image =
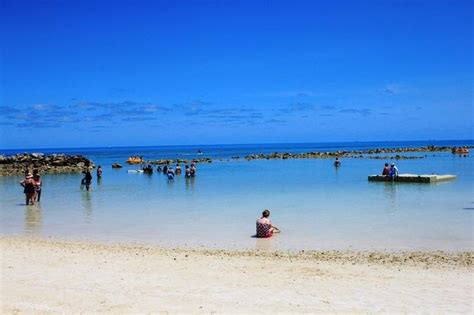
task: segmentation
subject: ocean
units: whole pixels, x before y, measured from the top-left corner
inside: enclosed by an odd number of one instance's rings
[[[395,183],[369,183],[366,176],[381,173],[385,160],[342,158],[342,167],[334,168],[332,159],[244,160],[231,157],[258,153],[357,150],[392,147],[445,146],[473,145],[474,141],[365,142],[339,143],[223,145],[132,147],[108,148],[80,148],[0,150],[0,154],[8,155],[23,152],[82,154],[104,169],[100,182],[95,176],[89,193],[80,185],[82,174],[43,175],[43,191],[40,204],[25,206],[20,176],[0,176],[0,196],[1,236],[34,236],[105,242],[143,243],[169,247],[278,250],[296,251],[301,250],[444,250],[449,251],[474,250],[474,166],[473,153],[465,157],[446,152],[420,152],[401,154],[421,156],[425,158],[395,161],[400,173],[425,174],[457,174],[456,180],[435,184]],[[187,179],[182,175],[170,181],[163,174],[155,172],[151,175],[127,172],[140,167],[126,165],[127,157],[141,155],[147,160],[167,158],[189,159],[209,156],[214,162],[196,165],[198,169],[196,178]],[[264,209],[270,209],[272,222],[283,232],[270,239],[255,239],[255,221]],[[111,163],[120,162],[125,168],[112,170]],[[204,155],[197,155],[197,150],[202,150]]]

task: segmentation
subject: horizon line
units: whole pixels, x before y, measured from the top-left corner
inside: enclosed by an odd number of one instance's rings
[[[96,146],[86,147],[82,146],[72,147],[53,147],[31,148],[0,148],[0,151],[25,150],[31,151],[32,150],[41,150],[64,149],[91,149],[114,148],[140,148],[163,147],[178,147],[187,146],[193,147],[226,146],[234,146],[257,145],[275,145],[279,144],[284,145],[289,144],[287,145],[295,144],[293,145],[304,144],[333,144],[356,143],[371,143],[394,142],[400,143],[401,142],[427,142],[431,141],[436,142],[450,142],[448,141],[459,142],[465,141],[467,142],[474,141],[474,139],[437,139],[419,140],[421,139],[413,140],[392,140],[360,141],[332,141],[310,142],[281,142],[249,143],[231,143],[223,144],[225,143],[205,144],[178,144],[146,145],[142,145],[104,146]]]

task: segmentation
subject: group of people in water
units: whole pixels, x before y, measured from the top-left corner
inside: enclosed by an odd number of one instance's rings
[[[34,169],[32,174],[29,170],[25,172],[25,178],[19,183],[24,189],[23,191],[25,195],[25,201],[26,205],[32,204],[33,206],[36,202],[40,202],[42,189],[42,180],[38,170]]]
[[[178,163],[176,164],[174,170],[173,168],[168,161],[163,167],[159,166],[157,168],[157,172],[161,172],[166,175],[169,180],[173,180],[176,175],[180,175],[182,173],[182,169],[180,164]],[[193,161],[189,167],[189,165],[185,165],[185,178],[188,178],[195,177],[197,172],[196,163]],[[144,172],[144,173],[151,174],[153,173],[153,168],[150,164],[142,168]]]

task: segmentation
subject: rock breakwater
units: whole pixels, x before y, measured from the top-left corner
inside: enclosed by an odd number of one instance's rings
[[[149,161],[144,162],[143,164],[160,165],[170,164],[170,165],[174,166],[175,163],[186,164],[193,163],[191,162],[198,163],[212,163],[212,159],[207,157],[203,158],[198,158],[190,160],[182,159],[164,159]]]
[[[95,168],[95,164],[90,160],[80,155],[73,155],[57,154],[45,155],[41,153],[31,153],[33,154],[24,153],[8,156],[0,155],[0,176],[17,175],[24,175],[25,171],[29,170],[30,172],[34,169],[38,169],[41,174],[50,173],[78,173],[83,171],[88,167]]]
[[[364,150],[352,150],[348,151],[342,150],[331,152],[310,152],[300,153],[276,152],[268,154],[256,154],[248,155],[244,157],[246,160],[263,159],[305,159],[328,158],[360,158],[383,159],[387,158],[400,159],[410,159],[423,158],[423,156],[398,155],[391,157],[387,156],[379,157],[372,156],[378,154],[401,153],[431,152],[451,152],[453,147],[447,146],[440,147],[434,146],[424,146],[426,147],[406,148],[383,148]],[[232,159],[237,159],[240,157],[232,157]]]

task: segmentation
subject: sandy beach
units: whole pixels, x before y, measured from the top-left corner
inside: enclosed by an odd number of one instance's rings
[[[205,313],[252,312],[264,313],[285,312],[451,312],[472,313],[474,297],[474,253],[414,252],[395,253],[341,252],[335,251],[286,253],[276,252],[170,249],[138,245],[106,244],[37,239],[2,237],[1,242],[1,313],[86,312],[201,312]]]

